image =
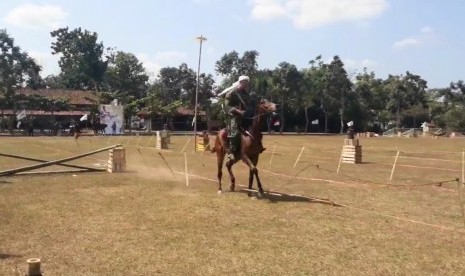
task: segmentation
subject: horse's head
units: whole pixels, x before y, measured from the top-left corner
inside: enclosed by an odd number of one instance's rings
[[[277,105],[274,103],[265,99],[261,99],[258,105],[258,112],[259,114],[275,112],[277,109]]]

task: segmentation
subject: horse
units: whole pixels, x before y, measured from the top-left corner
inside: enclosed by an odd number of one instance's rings
[[[105,135],[105,130],[107,126],[107,124],[103,124],[98,122],[98,123],[93,124],[93,127],[94,135],[102,134]]]
[[[258,173],[257,165],[260,153],[265,150],[262,145],[261,123],[266,121],[261,118],[268,113],[276,111],[277,105],[274,103],[263,99],[255,105],[252,108],[254,115],[251,117],[247,117],[247,111],[244,120],[250,120],[252,121],[246,132],[242,130],[241,137],[241,141],[240,158],[228,160],[226,166],[230,176],[230,190],[235,191],[235,178],[231,167],[241,159],[249,168],[249,180],[248,187],[249,191],[252,189],[254,175],[257,182],[258,190],[258,197],[262,197],[264,193]],[[228,133],[225,127],[217,133],[214,146],[211,150],[211,152],[216,152],[217,158],[217,164],[218,194],[222,194],[222,169],[226,152],[226,146],[228,142]]]

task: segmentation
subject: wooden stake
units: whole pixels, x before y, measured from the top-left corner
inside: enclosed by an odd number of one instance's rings
[[[399,157],[400,151],[398,150],[396,155],[394,163],[392,169],[390,177],[390,181],[392,181],[396,165]]]
[[[464,222],[464,227],[465,225],[465,212],[463,200],[462,189],[462,182],[461,184],[458,178],[457,179],[457,185],[459,196],[459,201],[461,208],[462,217]]]
[[[137,142],[136,147],[139,147],[139,144],[141,140],[142,136],[142,135],[139,134],[139,138]]]
[[[273,158],[275,153],[276,145],[276,143],[274,143],[272,154],[269,162],[271,168]]]
[[[302,155],[305,148],[305,146],[303,146],[295,162],[293,167],[295,168],[297,164],[301,157],[301,155]]]
[[[341,151],[340,159],[338,164],[337,173],[338,175],[340,170],[340,169],[343,158],[344,146],[343,147]]]
[[[150,137],[147,142],[146,141],[145,147],[150,146],[150,143],[153,138],[154,135],[152,135],[154,134],[150,135]]]
[[[191,140],[191,139],[190,137],[183,148],[182,147],[181,154],[183,151],[184,153],[187,146]]]
[[[189,186],[189,178],[188,173],[187,158],[187,154],[188,153],[184,152],[185,170],[186,182],[186,186]]]
[[[159,156],[161,157],[165,164],[171,172],[173,176],[175,176],[174,172],[169,164],[164,157],[161,152],[158,152]]]
[[[462,152],[462,183],[465,183],[465,149],[463,149]]]

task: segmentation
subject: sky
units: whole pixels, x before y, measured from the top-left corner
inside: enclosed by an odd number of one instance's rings
[[[225,54],[235,50],[241,55],[244,51],[255,50],[259,52],[258,69],[275,69],[280,62],[286,61],[301,69],[310,67],[308,62],[320,54],[328,63],[336,54],[342,59],[350,76],[362,72],[364,67],[381,77],[403,74],[407,71],[422,76],[431,88],[447,87],[451,81],[465,80],[465,70],[461,67],[465,62],[465,37],[462,29],[465,24],[463,13],[464,0],[236,0],[45,0],[37,1],[10,0],[0,2],[0,29],[5,29],[19,47],[34,57],[43,68],[43,76],[59,73],[58,57],[51,54],[52,30],[68,26],[71,30],[80,27],[97,34],[104,46],[135,54],[154,78],[162,67],[176,67],[185,62],[197,72],[200,44],[196,37],[203,36],[208,39],[202,45],[200,73],[211,73],[218,82],[223,78],[215,73],[215,63]]]

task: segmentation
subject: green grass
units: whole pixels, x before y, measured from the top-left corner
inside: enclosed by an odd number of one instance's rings
[[[194,154],[192,142],[188,146],[189,187],[185,184],[183,148],[189,137],[172,137],[171,150],[161,152],[174,171],[173,175],[153,148],[154,138],[134,137],[81,137],[76,141],[70,137],[0,138],[0,152],[50,160],[58,159],[123,142],[127,152],[128,172],[119,174],[97,173],[4,177],[0,179],[0,275],[14,275],[13,270],[26,271],[26,259],[36,257],[42,260],[42,269],[45,275],[310,275],[318,274],[349,275],[409,274],[460,275],[465,274],[465,232],[455,180],[436,187],[437,183],[461,177],[462,139],[400,138],[361,138],[364,164],[343,164],[336,175],[343,137],[285,136],[265,136],[264,141],[267,150],[262,156],[259,164],[260,174],[265,189],[311,197],[328,198],[343,207],[303,200],[299,197],[269,196],[260,200],[250,200],[244,192],[217,194],[215,155],[210,153]],[[104,165],[109,153],[103,152],[70,163],[91,166]],[[35,164],[29,161],[0,157],[0,170]],[[245,165],[239,164],[233,168],[239,184],[245,185],[249,175]],[[393,181],[389,179],[397,149],[401,152]],[[303,145],[305,149],[297,166],[292,167]],[[229,186],[228,173],[224,170],[224,190]],[[275,142],[276,147],[271,166],[270,161]],[[42,170],[63,169],[56,166]]]

